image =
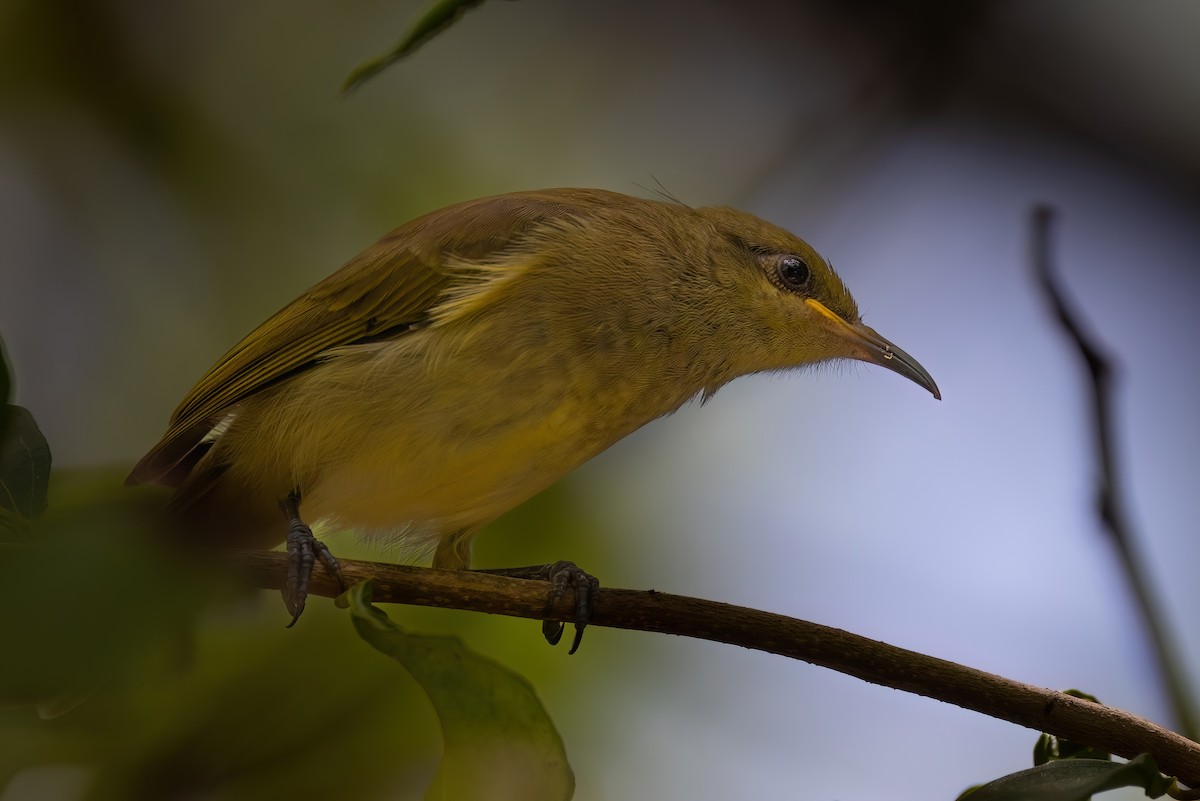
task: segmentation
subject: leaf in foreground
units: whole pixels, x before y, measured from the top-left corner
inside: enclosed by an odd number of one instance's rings
[[[1144,789],[1147,797],[1157,798],[1165,794],[1174,781],[1160,775],[1154,760],[1147,754],[1142,754],[1126,763],[1119,763],[1090,759],[1071,759],[1054,761],[1006,776],[967,791],[959,797],[959,801],[1087,801],[1095,794],[1122,787],[1139,787]]]
[[[1078,743],[1043,732],[1036,741],[1033,752],[1033,761],[1035,766],[1054,760],[1071,759],[1089,759],[1111,761],[1113,756],[1101,749],[1082,743]],[[1101,703],[1095,696],[1076,689],[1066,689],[1064,694],[1083,699],[1097,704]]]
[[[50,449],[31,413],[22,406],[3,404],[0,408],[0,429],[4,432],[0,444],[0,506],[28,520],[38,517],[46,508],[51,462]]]
[[[486,798],[496,801],[564,801],[573,795],[574,781],[559,734],[529,682],[495,662],[469,650],[457,638],[408,634],[370,602],[370,582],[363,582],[347,591],[354,625],[360,636],[376,649],[396,660],[414,677],[428,695],[441,722],[444,746],[443,760],[426,798],[444,801]]]
[[[0,404],[7,404],[12,390],[12,385],[11,372],[8,364],[4,346],[3,339],[0,337]],[[0,424],[0,438],[2,438],[4,433],[2,421]]]
[[[353,70],[343,86],[343,93],[349,93],[392,64],[413,52],[422,44],[458,20],[464,12],[484,1],[482,0],[437,0],[413,23],[399,43],[386,53],[362,64]]]

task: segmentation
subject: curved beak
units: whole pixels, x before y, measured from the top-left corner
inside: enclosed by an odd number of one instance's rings
[[[934,380],[917,360],[869,327],[859,323],[849,323],[816,300],[809,298],[804,301],[823,318],[837,336],[851,346],[850,357],[886,368],[910,380],[931,392],[935,399],[941,400],[940,392]]]

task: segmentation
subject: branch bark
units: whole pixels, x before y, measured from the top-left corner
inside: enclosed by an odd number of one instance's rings
[[[826,667],[869,682],[925,696],[1077,742],[1088,744],[1127,758],[1144,752],[1152,754],[1162,771],[1193,787],[1200,786],[1200,744],[1131,714],[1047,689],[1033,686],[825,626],[762,611],[712,601],[657,592],[602,588],[597,597],[592,625],[687,636],[764,651]],[[537,619],[544,617],[547,593],[546,583],[466,571],[450,571],[358,561],[341,562],[347,581],[374,580],[374,602],[413,604]],[[232,557],[258,587],[281,590],[287,571],[285,553],[240,551]],[[313,573],[310,593],[333,597],[340,591],[335,581],[319,564]],[[574,609],[570,592],[553,607],[551,619],[570,621]]]

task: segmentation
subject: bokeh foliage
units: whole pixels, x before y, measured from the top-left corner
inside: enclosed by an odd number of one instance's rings
[[[54,499],[45,515],[5,530],[0,546],[0,627],[6,647],[0,671],[0,783],[22,797],[110,799],[188,797],[226,799],[286,797],[421,798],[434,780],[433,798],[474,798],[482,784],[499,799],[569,798],[573,782],[561,741],[531,685],[494,661],[477,655],[455,638],[408,635],[368,602],[361,586],[352,593],[352,616],[327,602],[313,603],[296,629],[285,629],[281,603],[270,595],[237,584],[235,571],[215,555],[177,544],[159,522],[163,492],[123,489],[115,472],[96,472],[56,475]],[[497,743],[507,748],[501,763],[521,770],[497,771]],[[59,795],[63,781],[74,782],[76,792]],[[363,646],[348,617],[375,650]]]

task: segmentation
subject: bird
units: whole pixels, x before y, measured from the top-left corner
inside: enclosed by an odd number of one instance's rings
[[[729,207],[691,207],[671,198],[642,198],[600,189],[559,188],[516,192],[462,202],[419,217],[390,232],[269,318],[220,358],[176,407],[163,437],[134,467],[126,483],[162,485],[174,489],[166,510],[186,536],[217,547],[269,548],[288,543],[289,569],[284,598],[294,624],[304,608],[313,560],[320,558],[341,580],[337,561],[311,529],[352,530],[374,542],[397,543],[431,554],[433,568],[470,569],[470,541],[484,526],[642,426],[696,399],[706,401],[734,378],[844,358],[885,367],[941,398],[934,379],[915,359],[863,323],[852,295],[828,262],[800,237],[755,216]],[[572,586],[576,592],[576,650],[599,583],[569,561],[512,571],[551,581],[550,603]],[[546,621],[543,632],[555,644],[564,624]]]

